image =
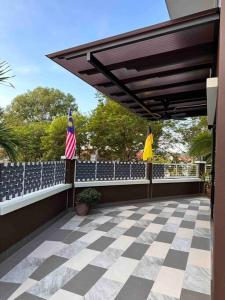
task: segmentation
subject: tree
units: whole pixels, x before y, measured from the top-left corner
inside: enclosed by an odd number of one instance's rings
[[[43,152],[41,141],[42,137],[46,134],[46,131],[49,126],[50,125],[46,122],[34,122],[32,123],[15,127],[14,130],[15,135],[20,142],[18,149],[17,161],[23,161],[27,162],[31,161],[41,161],[44,155],[44,150]]]
[[[45,121],[52,121],[54,117],[66,115],[70,107],[73,111],[77,111],[77,105],[75,102],[75,98],[70,94],[66,94],[59,90],[59,89],[38,87],[33,90],[25,93],[14,98],[11,104],[7,109],[7,114],[18,120],[21,120],[26,122]]]
[[[11,160],[15,160],[16,158],[16,148],[18,145],[18,141],[14,135],[12,131],[6,124],[3,115],[3,111],[1,107],[0,110],[0,147],[3,151],[3,156],[5,152]],[[11,71],[8,65],[5,61],[2,62],[0,62],[0,84],[4,84],[13,87],[13,85],[12,84],[8,82],[8,79],[12,77],[7,74]]]
[[[205,131],[200,133],[196,136],[193,139],[190,146],[190,154],[195,157],[202,157],[207,160],[210,159],[211,155],[212,147],[212,136],[210,132],[209,131]]]
[[[5,122],[0,122],[0,149],[1,147],[11,160],[15,160],[16,158],[16,151],[17,147],[19,144],[18,140],[11,129],[6,126]]]
[[[169,152],[174,155],[177,151],[177,154],[184,152],[185,153],[189,153],[189,151],[193,138],[199,134],[208,131],[207,126],[207,121],[206,117],[196,117],[192,118],[188,118],[185,120],[168,120],[164,121],[163,130],[159,143],[160,145],[160,153],[164,154]]]
[[[90,144],[94,147],[95,150],[98,150],[98,154],[101,159],[115,159],[128,160],[134,158],[137,151],[143,149],[149,123],[147,120],[142,119],[130,112],[125,108],[113,101],[108,99],[102,99],[102,97],[98,95],[99,103],[97,107],[90,116],[89,121]],[[152,122],[151,126],[154,134],[154,148],[157,149],[159,137],[162,131],[162,122]]]
[[[42,159],[49,160],[58,160],[65,152],[66,129],[67,127],[67,116],[62,116],[54,119],[49,127],[47,128],[45,136],[42,137],[42,149],[44,154]],[[76,133],[76,137],[77,143],[76,152],[79,157],[81,152],[81,148],[87,146],[88,139],[87,138],[87,117],[76,111],[73,115]]]

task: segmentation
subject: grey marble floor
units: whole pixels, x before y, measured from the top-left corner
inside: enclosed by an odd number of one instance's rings
[[[108,299],[125,300],[210,300],[211,272],[211,244],[210,213],[209,200],[202,197],[184,198],[162,202],[148,203],[140,203],[136,205],[116,206],[93,210],[87,217],[79,217],[70,212],[59,221],[12,256],[0,265],[0,300],[41,300],[45,299],[56,300],[104,300]]]

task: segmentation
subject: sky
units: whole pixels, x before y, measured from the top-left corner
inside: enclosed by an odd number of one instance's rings
[[[11,75],[15,75],[10,81],[16,88],[0,85],[0,107],[5,107],[10,104],[14,97],[38,86],[57,88],[66,93],[70,93],[75,97],[80,111],[86,113],[94,109],[97,103],[95,95],[96,91],[86,83],[56,64],[45,56],[46,54],[110,36],[165,21],[169,19],[167,10],[165,0],[115,0],[111,1],[101,0],[0,0],[0,61],[7,61],[12,69]]]

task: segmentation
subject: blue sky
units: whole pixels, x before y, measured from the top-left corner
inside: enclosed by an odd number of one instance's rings
[[[0,106],[4,107],[8,105],[16,95],[20,94],[39,86],[52,87],[57,88],[67,93],[71,93],[75,97],[79,107],[82,112],[87,112],[93,109],[96,105],[95,90],[88,85],[73,75],[45,57],[46,54],[109,36],[168,20],[169,18],[164,0],[116,0],[110,1],[98,0],[0,0],[0,61],[4,60],[8,61],[12,69],[12,74],[16,76],[10,81],[15,85],[15,89],[0,85]]]

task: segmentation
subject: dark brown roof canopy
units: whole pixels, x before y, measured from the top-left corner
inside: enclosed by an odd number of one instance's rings
[[[108,96],[142,117],[152,120],[204,115],[206,114],[206,78],[214,76],[217,54],[219,9],[211,10],[170,21],[90,43],[51,54],[48,57],[88,83],[104,94]]]

